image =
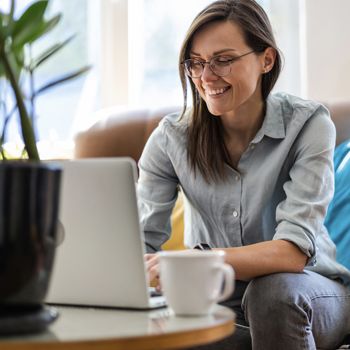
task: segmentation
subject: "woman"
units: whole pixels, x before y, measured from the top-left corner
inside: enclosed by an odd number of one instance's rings
[[[217,346],[242,349],[245,335],[251,336],[252,349],[334,349],[350,329],[350,272],[335,261],[335,248],[323,224],[325,214],[333,193],[333,152],[335,141],[335,130],[327,111],[322,105],[286,94],[270,94],[281,71],[281,59],[269,21],[263,9],[253,0],[229,0],[213,2],[195,18],[184,41],[180,55],[180,73],[185,99],[185,107],[180,119],[175,114],[165,117],[148,141],[139,164],[140,174],[138,189],[142,222],[148,253],[146,257],[150,275],[155,278],[158,273],[158,257],[155,253],[168,238],[170,230],[169,218],[180,186],[188,204],[185,238],[186,245],[192,247],[201,244],[225,250],[227,262],[235,268],[237,282],[236,292],[226,304],[236,310],[239,325],[235,335]],[[191,88],[193,107],[187,108],[187,78]]]

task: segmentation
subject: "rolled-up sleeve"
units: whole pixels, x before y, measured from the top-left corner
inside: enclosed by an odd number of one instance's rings
[[[177,196],[178,179],[175,172],[167,151],[168,143],[166,129],[166,120],[163,120],[150,137],[145,147],[139,162],[139,167],[140,173],[137,187],[141,227],[144,233],[147,252],[154,252],[160,250],[163,243],[168,240],[171,232],[171,223],[170,218]]]
[[[295,156],[295,161],[290,171],[290,180],[285,183],[283,187],[286,197],[277,207],[276,212],[276,219],[277,225],[275,234],[273,239],[283,239],[294,243],[303,252],[309,257],[307,265],[315,265],[317,257],[316,241],[317,235],[321,232],[328,206],[333,196],[334,186],[333,156],[335,141],[335,129],[328,112],[322,105],[314,113],[314,114],[304,126],[302,131],[296,140],[293,149]]]

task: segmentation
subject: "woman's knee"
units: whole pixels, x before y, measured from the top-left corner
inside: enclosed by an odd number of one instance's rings
[[[263,318],[264,322],[267,322],[275,316],[279,316],[279,318],[287,318],[292,315],[299,312],[301,313],[303,318],[312,316],[308,311],[307,294],[303,293],[303,289],[298,281],[300,274],[288,273],[279,273],[256,278],[250,282],[245,292],[243,300],[243,307],[247,321],[251,324],[252,318]]]

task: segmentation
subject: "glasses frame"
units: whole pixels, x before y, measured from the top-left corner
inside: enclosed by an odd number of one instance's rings
[[[191,78],[197,79],[202,77],[205,67],[206,64],[208,64],[211,71],[211,72],[217,76],[222,77],[229,75],[231,72],[231,65],[236,61],[249,54],[256,52],[257,51],[253,50],[236,57],[232,57],[232,58],[227,60],[228,65],[229,69],[228,73],[222,75],[218,74],[215,72],[213,67],[212,66],[213,62],[216,58],[224,56],[225,55],[218,55],[214,56],[208,61],[202,61],[198,59],[193,58],[187,59],[180,63],[184,66],[185,74]],[[192,62],[194,61],[198,63],[202,66],[202,70],[200,75],[198,76],[193,76],[187,67],[186,62]]]

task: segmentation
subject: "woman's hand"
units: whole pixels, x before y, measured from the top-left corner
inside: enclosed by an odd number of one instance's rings
[[[159,257],[157,253],[153,254],[145,254],[146,269],[147,269],[149,281],[148,281],[151,286],[156,287],[157,290],[160,290],[159,269]]]

